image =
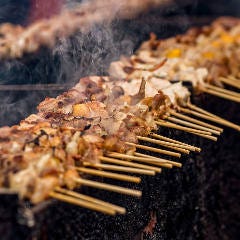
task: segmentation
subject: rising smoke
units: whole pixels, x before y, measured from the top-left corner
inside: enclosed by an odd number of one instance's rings
[[[159,25],[158,21],[154,27],[151,22],[144,21],[150,16],[142,14],[139,18],[129,19],[130,15],[128,11],[124,14],[128,19],[123,20],[116,18],[111,21],[106,20],[94,25],[90,30],[84,33],[78,32],[71,37],[59,39],[58,43],[52,49],[42,49],[38,53],[25,56],[22,59],[5,61],[0,64],[0,78],[1,84],[23,84],[46,83],[56,83],[60,84],[70,82],[74,84],[81,77],[89,75],[103,75],[107,74],[108,67],[111,62],[120,58],[121,55],[131,55],[140,42],[148,38],[150,31],[157,30],[160,34],[168,31],[165,26]],[[13,91],[11,92],[0,92],[1,101],[0,108],[1,113],[0,118],[0,126],[5,124],[9,125],[18,123],[19,120],[24,118],[35,111],[37,104],[47,96],[56,96],[60,92],[37,92],[23,92]],[[75,8],[83,1],[68,0],[65,4],[64,8]],[[111,14],[112,18],[119,13],[120,1],[112,10]],[[152,16],[161,14],[165,11],[160,8]],[[170,9],[176,9],[180,6],[172,5]],[[103,1],[105,5],[108,1]]]
[[[59,40],[56,46],[50,49],[42,49],[39,53],[28,56],[25,56],[21,59],[15,59],[2,61],[0,65],[0,84],[23,84],[46,83],[55,83],[76,82],[81,76],[93,74],[106,74],[107,64],[119,57],[121,53],[126,54],[131,54],[133,47],[132,42],[123,33],[115,34],[117,30],[117,23],[104,22],[100,25],[94,26],[89,32],[84,34],[79,32],[69,38],[63,38]],[[55,96],[60,92],[40,92],[4,91],[0,91],[0,126],[16,124],[21,119],[34,112],[37,104],[47,96]],[[11,11],[19,6],[21,1],[15,4],[12,0],[4,3],[0,1],[0,18],[3,22],[22,23],[26,22],[27,16],[20,13],[17,16],[13,14],[11,18],[9,18]],[[67,1],[65,6],[72,8],[80,3],[78,1]],[[22,7],[24,13],[28,12],[28,6],[22,1]]]
[[[110,62],[119,59],[121,55],[131,55],[140,43],[148,38],[150,32],[155,31],[159,37],[166,37],[177,34],[186,30],[190,24],[187,15],[192,11],[194,12],[198,5],[201,1],[192,1],[186,0],[182,1],[174,0],[171,5],[165,5],[149,12],[143,12],[132,19],[130,17],[129,10],[119,14],[119,9],[123,2],[137,2],[133,0],[116,1],[117,3],[113,9],[108,9],[109,15],[113,17],[112,21],[104,21],[91,27],[88,31],[84,33],[78,32],[68,38],[63,38],[59,40],[55,47],[48,49],[42,49],[38,53],[24,56],[22,59],[4,61],[0,63],[0,84],[58,83],[60,84],[69,82],[73,84],[79,80],[79,78],[88,75],[106,75]],[[0,109],[1,113],[0,118],[0,126],[6,124],[10,125],[16,123],[21,119],[34,112],[37,104],[47,96],[55,96],[60,92],[16,92],[0,92]],[[0,22],[25,23],[29,12],[29,0],[7,1],[0,0]],[[162,16],[174,15],[181,16],[181,24],[172,22],[164,23]],[[74,9],[81,4],[89,1],[66,0],[64,7]],[[99,8],[113,1],[102,1],[92,0],[104,5],[99,4]],[[139,0],[139,5],[143,2]],[[120,19],[123,15],[125,19]]]

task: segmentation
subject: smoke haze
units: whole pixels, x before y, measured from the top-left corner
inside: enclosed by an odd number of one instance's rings
[[[155,9],[150,12],[142,13],[133,19],[115,19],[112,21],[104,21],[100,24],[96,24],[86,33],[78,32],[71,37],[59,39],[55,47],[49,49],[43,48],[38,53],[24,56],[22,59],[5,61],[0,63],[0,84],[59,83],[69,83],[73,84],[77,82],[79,78],[88,75],[106,75],[109,63],[120,58],[121,55],[131,55],[136,49],[142,41],[147,39],[150,32],[154,31],[158,36],[163,38],[178,34],[185,31],[191,24],[189,20],[188,14],[202,10],[197,7],[198,4],[208,4],[201,1],[179,1],[175,0],[173,4]],[[0,110],[2,114],[0,116],[0,126],[7,124],[9,125],[18,123],[19,120],[24,118],[35,111],[36,105],[47,96],[55,96],[61,92],[54,91],[43,92],[37,91],[33,92],[0,91]],[[0,21],[4,22],[23,23],[28,17],[29,5],[29,1],[25,0],[13,1],[4,1],[0,0]],[[73,9],[83,1],[67,0],[65,3],[65,7]],[[114,1],[118,3],[114,12],[118,13],[120,1]],[[170,16],[177,16],[177,22],[171,20]],[[18,13],[11,9],[19,9]],[[103,1],[104,4],[110,1]],[[213,3],[210,4],[206,6],[212,6]],[[13,14],[9,14],[12,10]]]

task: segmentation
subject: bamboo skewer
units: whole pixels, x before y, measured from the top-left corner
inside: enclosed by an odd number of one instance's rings
[[[127,167],[113,165],[107,164],[91,163],[87,162],[83,162],[83,166],[90,167],[92,167],[100,169],[115,171],[124,172],[139,174],[154,176],[155,174],[155,172],[151,170],[147,170],[139,168]]]
[[[167,160],[159,158],[149,156],[149,157],[139,157],[123,154],[113,153],[108,155],[110,157],[119,158],[129,160],[135,161],[139,161],[139,159],[144,159],[144,162],[149,164],[159,166],[161,167],[172,168],[172,164],[170,164]]]
[[[122,174],[113,173],[109,172],[105,172],[101,170],[90,169],[88,168],[83,168],[75,167],[76,170],[81,172],[84,173],[85,173],[98,176],[110,178],[119,180],[124,181],[130,182],[139,183],[141,182],[141,178],[137,177],[130,176]]]
[[[224,78],[229,79],[233,81],[239,81],[239,76],[236,76],[232,74],[230,75],[229,75],[226,77]],[[225,77],[221,77],[223,78]],[[238,72],[239,74],[239,71]]]
[[[170,113],[170,114],[182,119],[186,120],[190,122],[191,122],[207,127],[211,129],[214,129],[216,132],[221,133],[223,132],[223,129],[211,124],[195,119],[177,112],[171,110]]]
[[[218,87],[208,84],[205,84],[205,87],[214,91],[220,92],[224,94],[231,95],[229,96],[234,96],[240,98],[240,93],[233,91]]]
[[[131,196],[140,197],[142,195],[141,191],[136,190],[122,187],[110,184],[102,183],[90,180],[88,180],[80,178],[75,178],[75,181],[80,184],[86,186],[101,189],[110,191],[115,192],[122,194],[131,195]]]
[[[239,87],[240,86],[239,79],[240,81],[239,77],[235,77],[234,75],[229,75],[228,78],[229,79],[238,83]]]
[[[180,141],[175,140],[161,135],[153,133],[150,133],[149,135],[157,139],[163,140],[166,141],[173,143],[175,143],[181,145],[185,148],[191,151],[196,151],[200,152],[201,150],[200,148],[184,143]]]
[[[96,198],[91,197],[86,195],[69,190],[62,188],[58,187],[54,190],[57,192],[71,196],[76,198],[79,199],[85,200],[93,203],[98,204],[111,209],[121,214],[125,214],[126,213],[126,209],[122,207],[118,206],[114,204],[109,203]]]
[[[240,98],[238,97],[233,96],[225,94],[226,93],[223,93],[213,90],[205,88],[201,88],[202,91],[209,94],[219,97],[229,100],[237,102],[240,102]]]
[[[157,125],[159,125],[165,127],[174,128],[180,130],[181,130],[194,134],[203,134],[207,136],[207,135],[211,135],[211,133],[209,132],[204,131],[195,129],[193,128],[186,127],[182,126],[172,123],[164,121],[157,120],[159,121],[155,121]]]
[[[190,152],[189,150],[185,149],[182,145],[171,143],[150,138],[146,137],[138,136],[136,137],[140,140],[145,141],[152,143],[157,144],[161,146],[165,146],[166,147],[171,148],[182,153],[189,154]]]
[[[161,126],[172,128],[179,129],[177,130],[182,130],[196,135],[210,140],[217,141],[217,138],[213,136],[210,135],[209,132],[205,132],[201,130],[198,130],[187,127],[185,127],[175,124],[167,122],[157,121],[156,120],[156,124],[160,125]],[[205,134],[208,133],[208,135]]]
[[[168,162],[165,162],[155,161],[159,158],[153,158],[149,156],[148,161],[147,160],[148,164],[160,167],[163,168],[161,167],[168,168],[172,168],[173,166],[172,164],[167,161]],[[134,160],[132,161],[137,161],[135,160]]]
[[[224,119],[219,117],[213,117],[209,115],[204,115],[206,114],[201,113],[191,110],[183,108],[180,108],[180,111],[191,114],[192,115],[205,119],[210,121],[215,122],[220,124],[234,129],[240,131],[240,126]]]
[[[172,165],[176,167],[182,167],[182,164],[174,161],[168,160],[166,160],[167,163]],[[155,157],[140,153],[135,152],[134,155],[137,156],[142,157],[140,156],[144,157],[147,157],[152,159],[156,158]]]
[[[168,144],[173,144],[180,148],[186,149],[190,151],[196,151],[196,148],[193,146],[183,143],[179,141],[174,140],[170,138],[165,137],[158,134],[152,133],[149,134],[149,135],[154,138],[159,140],[162,141],[166,142]]]
[[[240,126],[229,121],[216,115],[205,110],[190,103],[187,104],[187,106],[191,109],[195,111],[188,110],[190,109],[181,108],[181,111],[188,113],[189,113],[196,116],[207,120],[212,121],[217,123],[234,129],[240,131]],[[205,114],[211,117],[211,118],[205,116],[204,114]],[[199,113],[200,111],[200,115]],[[215,120],[216,119],[218,120]]]
[[[123,154],[115,152],[110,152],[106,154],[108,157],[119,158],[127,160],[132,160],[139,161],[148,162],[149,160],[148,158],[144,157],[136,157],[131,155]],[[156,158],[155,157],[155,161],[158,162],[165,163],[166,161],[166,160],[159,158],[160,159]]]
[[[119,160],[114,158],[104,157],[99,157],[99,158],[101,161],[110,163],[117,164],[125,166],[134,167],[147,170],[151,170],[159,173],[161,172],[161,168],[159,168],[155,167],[142,164],[130,162],[129,161]]]
[[[222,118],[210,112],[208,112],[208,111],[201,108],[188,102],[187,104],[188,105],[186,106],[192,110],[205,114],[210,116],[214,118]]]
[[[149,159],[149,164],[150,164],[164,168],[169,168],[170,169],[174,166],[172,164],[168,163],[164,163],[158,162],[160,163],[153,161],[156,159],[150,158]]]
[[[116,211],[111,208],[103,206],[103,205],[96,204],[91,202],[80,199],[74,198],[76,197],[71,197],[66,195],[57,193],[56,192],[52,192],[48,195],[51,197],[59,200],[65,202],[76,205],[93,210],[101,212],[107,214],[111,215],[115,215],[116,213]]]
[[[214,130],[210,128],[208,128],[198,125],[194,123],[193,123],[183,120],[178,119],[174,117],[168,117],[166,118],[172,122],[183,125],[189,127],[193,127],[193,128],[209,132],[213,133],[217,135],[220,135],[220,132]]]
[[[239,80],[238,80],[231,76],[227,77],[229,78],[220,77],[219,80],[224,83],[230,86],[240,89],[240,85]]]
[[[148,151],[154,152],[167,155],[180,158],[181,156],[181,154],[179,153],[174,152],[160,149],[155,148],[151,147],[138,144],[127,142],[125,142],[127,145],[134,146],[134,147]]]
[[[217,137],[213,136],[211,136],[200,134],[195,134],[197,135],[204,138],[211,140],[216,142],[218,140]]]

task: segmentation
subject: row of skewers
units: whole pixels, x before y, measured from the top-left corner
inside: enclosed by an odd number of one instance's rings
[[[126,78],[129,79],[137,79],[142,77],[154,79],[159,79],[171,81],[189,81],[193,87],[196,94],[203,93],[211,94],[222,98],[240,103],[239,83],[240,73],[239,55],[240,35],[240,28],[239,19],[233,18],[219,18],[213,22],[210,26],[206,26],[199,28],[191,28],[184,34],[173,37],[163,40],[157,40],[155,33],[150,35],[150,39],[142,44],[135,54],[128,58],[122,57],[121,61],[113,62],[110,67],[110,75],[118,79]],[[164,59],[168,59],[164,65],[160,67],[161,63]],[[155,69],[153,66],[159,67]]]
[[[236,69],[230,64],[224,65],[224,73],[217,67],[221,63],[225,63],[233,51],[237,51],[237,37],[233,33],[237,32],[238,26],[229,26],[228,20],[219,20],[212,25],[211,31],[206,29],[192,30],[185,35],[163,41],[157,40],[153,34],[150,40],[144,43],[134,55],[111,64],[109,72],[110,76],[93,76],[80,79],[79,83],[67,92],[55,98],[47,98],[39,104],[37,114],[31,115],[16,126],[10,127],[4,127],[0,129],[0,186],[17,191],[22,199],[29,199],[34,205],[50,197],[63,201],[109,214],[125,213],[125,208],[73,191],[82,186],[87,186],[133,196],[140,197],[141,191],[90,180],[87,176],[93,175],[136,183],[141,181],[140,176],[131,176],[127,173],[138,175],[154,175],[161,172],[163,168],[182,167],[181,163],[174,159],[180,158],[182,154],[202,151],[199,148],[156,133],[159,128],[169,128],[181,130],[200,137],[215,141],[224,130],[220,125],[240,130],[240,126],[194,105],[190,101],[190,91],[182,85],[184,80],[190,80],[195,91],[213,94],[238,103],[239,97],[238,90],[240,86]],[[209,58],[203,58],[201,51],[197,58],[193,50],[199,50],[206,46],[208,51],[213,50],[206,44],[209,37],[213,42],[218,41],[221,47],[221,54],[215,57],[215,50],[209,65]],[[231,86],[231,90],[223,89],[224,84]],[[143,154],[139,149],[147,151]]]

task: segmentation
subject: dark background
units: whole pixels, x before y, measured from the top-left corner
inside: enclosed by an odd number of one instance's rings
[[[174,4],[167,9],[162,10],[163,15],[168,15],[169,13],[176,14],[176,12],[180,12],[185,14],[206,15],[212,14],[221,15],[230,15],[239,16],[239,11],[240,2],[237,0],[214,0],[210,1],[200,0],[173,0]],[[16,24],[26,24],[26,22],[31,10],[31,0],[0,0],[0,23],[9,22]],[[80,3],[82,0],[67,0],[66,2],[67,4],[72,3]]]

